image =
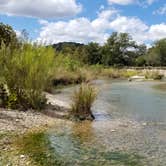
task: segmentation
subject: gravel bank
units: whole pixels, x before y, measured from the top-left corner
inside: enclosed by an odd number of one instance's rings
[[[0,109],[0,132],[19,132],[23,133],[30,129],[35,127],[36,128],[43,126],[49,126],[55,122],[55,118],[53,118],[38,112],[29,111],[25,112],[14,111],[10,110]]]

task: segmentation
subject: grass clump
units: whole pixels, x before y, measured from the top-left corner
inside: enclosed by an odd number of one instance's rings
[[[72,98],[72,102],[71,109],[72,107],[71,114],[74,118],[75,118],[79,120],[93,120],[94,118],[94,117],[91,110],[92,105],[95,100],[97,96],[97,94],[96,89],[92,86],[88,84],[82,84],[74,93]]]

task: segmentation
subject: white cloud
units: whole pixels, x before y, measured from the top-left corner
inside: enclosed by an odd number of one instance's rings
[[[15,30],[16,35],[18,38],[21,37],[21,31]]]
[[[137,3],[138,5],[144,8],[146,8],[151,5],[155,2],[159,1],[157,0],[138,0]]]
[[[103,33],[98,31],[93,27],[91,22],[86,18],[81,18],[77,19],[74,19],[67,22],[62,21],[56,22],[52,22],[42,27],[42,29],[40,33],[40,37],[36,40],[43,42],[50,43],[56,43],[66,41],[72,41],[77,42],[86,43],[90,41],[95,41],[100,42],[105,41],[105,39],[109,36],[105,33]]]
[[[132,17],[118,16],[120,17],[117,17],[114,21],[110,22],[110,28],[114,30],[115,31],[119,32],[123,32],[130,33],[134,39],[135,40],[139,42],[141,42],[145,40],[144,33],[148,30],[148,26],[138,18]]]
[[[166,15],[166,4],[165,4],[157,10],[153,12],[153,14]]]
[[[47,43],[55,43],[65,41],[72,41],[77,42],[86,43],[90,41],[95,41],[101,43],[102,43],[107,39],[109,35],[106,31],[109,27],[109,23],[113,17],[117,12],[119,12],[114,9],[110,9],[108,10],[104,10],[99,13],[97,18],[94,20],[90,21],[89,19],[82,17],[83,18],[74,19],[67,21],[63,21],[51,22],[44,25],[42,23],[42,27],[39,38],[36,40],[40,41],[43,41]],[[44,21],[40,22],[41,23]]]
[[[134,3],[134,0],[108,0],[109,4],[115,4],[122,5],[126,5]]]
[[[47,25],[49,22],[47,20],[41,19],[37,21],[39,22],[39,24],[43,25]]]
[[[152,4],[156,1],[158,0],[108,0],[108,3],[112,5],[112,4],[125,5],[135,4],[139,5],[143,7],[147,7],[147,5],[151,5]]]
[[[76,42],[87,43],[91,41],[98,42],[102,44],[106,41],[110,34],[110,32],[116,31],[119,32],[126,32],[131,34],[134,40],[138,42],[138,43],[149,42],[166,37],[166,24],[163,23],[150,26],[146,25],[143,21],[136,17],[132,17],[120,16],[118,12],[114,9],[110,9],[108,10],[104,10],[99,13],[97,18],[93,20],[90,20],[84,17],[70,20],[68,21],[46,22],[40,21],[40,22],[42,26],[39,37],[38,37],[37,41],[42,41],[48,43],[56,43],[66,41],[72,41]]]
[[[148,35],[150,35],[148,37],[152,40],[158,40],[162,38],[166,37],[166,23],[162,23],[160,24],[152,25],[149,29]]]
[[[0,13],[5,14],[11,15],[24,16],[42,18],[57,18],[62,17],[71,16],[75,15],[80,12],[82,8],[81,5],[76,3],[76,0],[20,0],[22,1],[16,0],[0,0]]]
[[[145,2],[149,5],[153,4],[156,0],[148,0]]]
[[[106,31],[104,30],[109,29],[109,24],[112,19],[118,14],[118,11],[114,9],[110,9],[108,10],[104,10],[99,13],[98,14],[98,18],[97,18],[91,22],[91,24],[96,31],[101,31],[99,32],[104,31]]]

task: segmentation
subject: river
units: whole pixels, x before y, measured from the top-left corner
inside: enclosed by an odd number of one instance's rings
[[[51,152],[56,159],[56,162],[60,163],[59,165],[76,166],[108,166],[112,165],[125,166],[166,166],[166,91],[154,88],[155,85],[164,84],[161,82],[132,82],[122,81],[98,80],[93,83],[99,88],[99,95],[93,107],[93,112],[96,118],[94,122],[84,122],[76,123],[63,120],[56,123],[54,128],[49,129],[45,134],[46,137],[49,141],[49,145],[51,148]],[[57,98],[68,102],[75,86],[61,90],[63,91],[56,95]]]

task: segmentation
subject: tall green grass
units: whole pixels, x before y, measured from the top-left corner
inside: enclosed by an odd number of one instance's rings
[[[71,106],[72,110],[71,111],[71,115],[75,118],[80,120],[93,119],[94,117],[91,110],[92,105],[95,100],[97,96],[97,92],[95,88],[92,86],[88,84],[83,84],[78,88],[80,89],[75,90],[75,91],[72,97],[72,102]]]
[[[45,106],[46,100],[45,98],[42,94],[43,90],[45,89],[49,82],[53,74],[54,66],[54,50],[51,48],[36,45],[28,44],[23,44],[23,45],[17,48],[13,49],[9,46],[6,47],[5,45],[1,46],[0,53],[0,61],[1,71],[0,76],[5,82],[8,88],[10,93],[8,97],[8,105],[6,106],[14,108],[21,107],[24,109],[32,108],[35,109],[40,109]]]

